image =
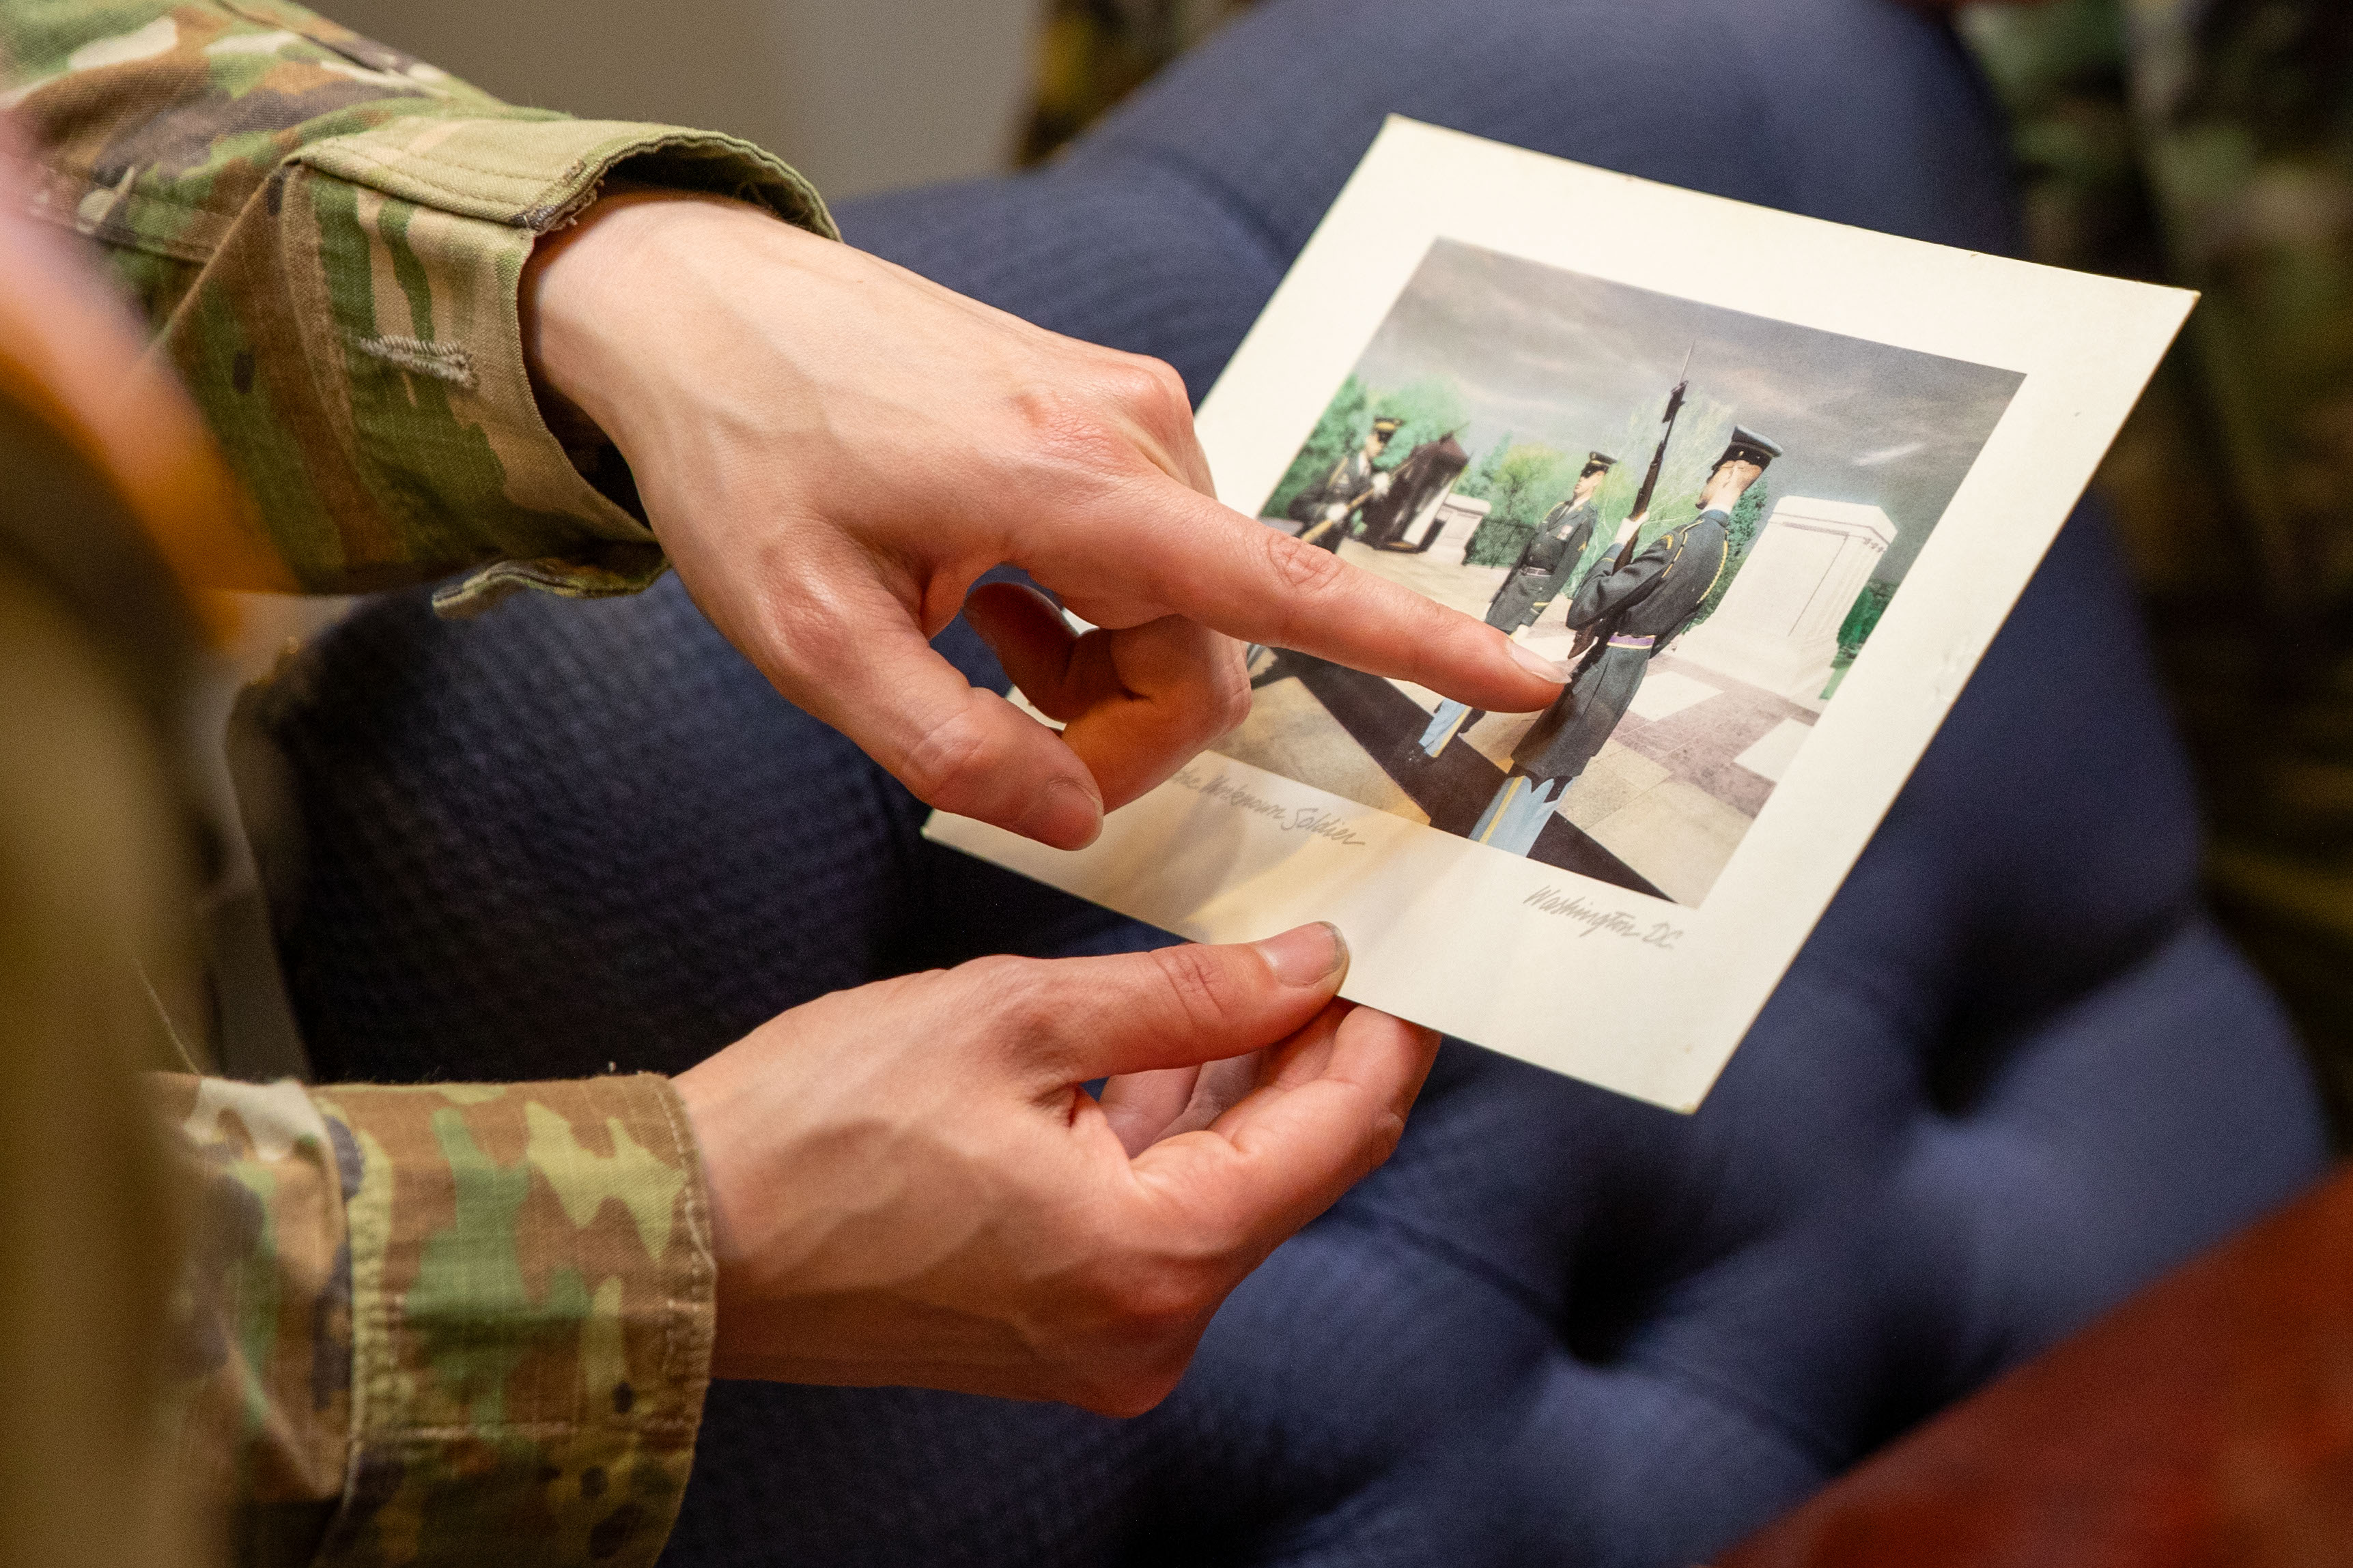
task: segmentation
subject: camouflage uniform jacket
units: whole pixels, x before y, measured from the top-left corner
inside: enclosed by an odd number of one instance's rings
[[[175,1413],[180,1468],[193,1493],[227,1505],[237,1561],[248,1563],[652,1563],[669,1532],[688,1476],[712,1347],[713,1268],[698,1161],[682,1112],[665,1079],[641,1076],[533,1085],[307,1088],[173,1076],[153,1079],[164,1121],[201,1194],[195,1247],[177,1301],[186,1356]]]
[[[517,279],[537,236],[567,225],[610,175],[743,197],[822,233],[833,232],[818,195],[797,173],[745,142],[678,128],[578,120],[504,104],[448,75],[280,0],[8,0],[0,6],[0,55],[16,84],[0,97],[37,145],[39,213],[95,239],[147,315],[166,358],[221,438],[254,501],[254,522],[304,590],[365,591],[473,572],[438,602],[467,608],[517,584],[580,596],[630,592],[655,580],[664,559],[645,522],[583,475],[604,468],[599,451],[569,452],[543,420],[524,363]]]
[[[192,391],[251,495],[247,525],[304,589],[355,591],[471,572],[448,599],[462,605],[518,584],[589,595],[643,587],[664,565],[644,522],[594,486],[539,415],[522,352],[516,287],[535,237],[569,221],[617,167],[638,181],[735,195],[830,234],[818,197],[794,172],[744,142],[675,128],[584,121],[513,107],[278,0],[5,0],[0,6],[1,105],[34,146],[38,213],[92,239],[150,318],[154,349]],[[651,1563],[677,1512],[708,1378],[714,1274],[698,1159],[675,1094],[655,1077],[500,1087],[305,1088],[164,1076],[153,1091],[203,1198],[202,1238],[176,1300],[187,1350],[174,1416],[183,1467],[204,1491],[229,1500],[237,1552],[245,1562]]]

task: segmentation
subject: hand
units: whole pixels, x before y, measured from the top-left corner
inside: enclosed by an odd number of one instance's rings
[[[787,1013],[676,1080],[706,1164],[718,1263],[716,1375],[860,1385],[913,1385],[1069,1402],[1113,1415],[1141,1413],[1174,1387],[1217,1306],[1251,1267],[1388,1157],[1434,1056],[1436,1037],[1381,1014],[1335,1002],[1345,952],[1329,926],[1306,926],[1255,946],[1186,946],[1144,954],[1043,962],[997,958],[837,994]],[[1097,1104],[1082,1083],[1119,1074]]]
[[[526,344],[547,388],[596,421],[629,463],[653,527],[698,605],[789,700],[842,731],[925,801],[1068,848],[1092,841],[1103,812],[1144,794],[1249,710],[1238,639],[1303,650],[1503,711],[1543,707],[1564,676],[1480,624],[1217,504],[1181,383],[1165,364],[1060,337],[730,200],[637,194],[607,196],[575,227],[541,242],[522,289]],[[986,570],[1018,563],[1099,629],[1079,637],[1035,595],[998,595],[972,616],[1033,701],[1032,679],[1050,685],[1069,727],[1059,735],[962,677],[928,647]]]

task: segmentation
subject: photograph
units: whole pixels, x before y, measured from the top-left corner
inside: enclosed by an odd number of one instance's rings
[[[2024,380],[2019,374],[1703,304],[1442,237],[1434,242],[1260,511],[1264,522],[1493,626],[1575,673],[1557,701],[1539,713],[1481,713],[1423,689],[1278,648],[1252,649],[1253,711],[1217,749],[1228,757],[1484,846],[1685,906],[1704,901],[1862,649]]]
[[[1198,942],[1253,941],[1308,920],[1338,925],[1353,954],[1342,997],[1677,1111],[1698,1106],[1871,840],[2060,531],[2195,300],[2181,290],[2068,272],[1729,201],[1397,118],[1390,119],[1195,415],[1219,500],[1279,553],[1331,552],[1340,594],[1418,594],[1560,679],[1539,711],[1482,711],[1474,702],[1511,688],[1461,688],[1414,648],[1246,646],[1249,714],[1074,851],[1046,848],[997,826],[937,813],[925,836]]]

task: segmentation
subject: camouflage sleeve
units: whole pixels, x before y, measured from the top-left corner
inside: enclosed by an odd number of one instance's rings
[[[641,589],[664,569],[661,551],[643,521],[590,481],[541,416],[524,361],[518,312],[519,274],[537,236],[567,225],[623,165],[630,180],[737,195],[821,233],[834,232],[818,195],[797,173],[748,142],[679,128],[586,121],[505,105],[450,76],[279,0],[11,0],[0,8],[1,110],[14,106],[38,155],[37,211],[98,241],[150,319],[162,354],[193,392],[251,494],[257,528],[306,590],[367,591],[474,570],[439,600],[446,610],[472,607],[516,585],[588,596]]]
[[[712,1268],[702,1188],[682,1111],[665,1079],[643,1076],[528,1085],[314,1089],[178,1077],[153,1079],[154,1094],[203,1194],[200,1238],[178,1300],[188,1352],[177,1409],[183,1465],[198,1493],[230,1500],[237,1560],[247,1564],[651,1564],[667,1536],[683,1490],[707,1378],[712,1325]]]

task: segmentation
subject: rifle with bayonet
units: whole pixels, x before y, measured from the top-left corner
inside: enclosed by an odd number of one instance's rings
[[[1688,369],[1696,345],[1688,353],[1683,371],[1668,399],[1662,421],[1665,427],[1629,516],[1627,537],[1611,569],[1620,569],[1630,563],[1662,473],[1663,462],[1688,390]]]
[[[1599,572],[1614,572],[1627,567],[1638,549],[1641,531],[1658,486],[1674,428],[1688,395],[1688,370],[1695,350],[1695,343],[1688,353],[1678,381],[1672,390],[1661,420],[1664,428],[1626,522],[1620,526],[1625,538],[1614,559],[1606,567],[1597,566]],[[1590,647],[1600,635],[1597,628],[1578,628],[1569,651],[1569,661],[1574,662]]]

